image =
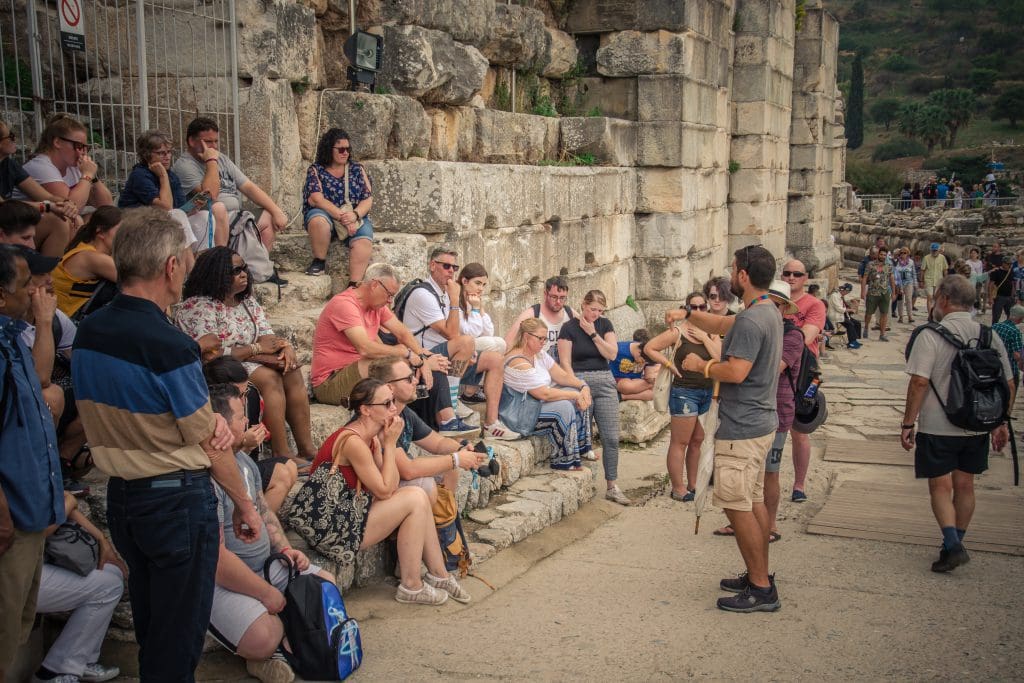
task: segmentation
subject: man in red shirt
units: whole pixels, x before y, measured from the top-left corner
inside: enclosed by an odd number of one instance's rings
[[[814,355],[818,357],[818,339],[825,325],[826,317],[826,308],[823,301],[806,293],[808,274],[804,264],[800,261],[795,259],[786,263],[782,272],[782,280],[790,286],[792,302],[797,306],[798,312],[788,318],[794,321],[804,334],[805,344]],[[810,446],[809,435],[794,431],[790,433],[792,444],[792,449],[794,468],[794,481],[791,499],[794,503],[808,500],[804,491],[806,474],[809,468],[810,456]]]

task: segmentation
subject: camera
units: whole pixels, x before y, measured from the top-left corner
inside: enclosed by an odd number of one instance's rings
[[[415,396],[415,400],[421,400],[427,398],[429,394],[429,390],[425,384],[421,383],[416,386]]]
[[[489,460],[483,464],[475,471],[482,477],[499,476],[501,469],[500,462],[495,459],[492,449],[485,445],[483,441],[478,441],[473,450],[479,453],[487,453]]]

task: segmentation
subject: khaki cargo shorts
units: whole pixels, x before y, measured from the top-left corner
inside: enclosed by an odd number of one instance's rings
[[[353,388],[362,378],[360,374],[358,362],[354,362],[348,366],[336,371],[320,384],[313,387],[313,392],[318,402],[323,404],[348,406],[349,397]]]
[[[761,437],[742,440],[717,440],[715,445],[714,466],[714,489],[712,502],[715,506],[727,509],[742,511],[751,511],[753,502],[763,502],[763,486],[766,456],[771,447],[776,433],[773,431]]]

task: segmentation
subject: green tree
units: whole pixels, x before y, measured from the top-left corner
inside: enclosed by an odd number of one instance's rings
[[[928,153],[931,154],[935,146],[945,140],[949,131],[947,124],[947,112],[940,106],[926,103],[920,107],[914,118],[915,137],[921,140],[927,147]]]
[[[945,122],[948,132],[946,140],[946,147],[951,148],[955,145],[956,137],[959,130],[967,126],[974,117],[976,98],[973,91],[963,88],[943,89],[930,93],[926,101],[926,106],[931,105],[942,109],[945,114]]]
[[[995,121],[1002,119],[1008,119],[1011,127],[1016,128],[1019,120],[1024,119],[1024,86],[1013,86],[1015,87],[1009,88],[997,97],[990,110],[990,118]]]
[[[862,58],[858,52],[852,64],[850,94],[847,105],[846,124],[847,145],[849,149],[858,149],[863,143],[864,136],[863,129],[864,101],[864,80]]]
[[[999,75],[998,70],[987,68],[972,68],[969,75],[971,90],[976,94],[985,94],[992,90]]]
[[[885,98],[876,101],[870,108],[870,115],[873,121],[885,126],[886,131],[889,131],[891,124],[899,119],[900,113],[903,105],[900,100],[893,98]]]
[[[917,129],[916,125],[918,113],[923,105],[919,102],[906,102],[901,108],[897,119],[899,132],[911,138],[917,138]]]

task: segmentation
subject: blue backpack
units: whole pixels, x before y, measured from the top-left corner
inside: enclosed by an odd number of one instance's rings
[[[286,605],[279,615],[283,623],[285,633],[292,651],[283,653],[295,673],[305,680],[344,680],[360,667],[363,656],[358,622],[348,616],[339,590],[336,585],[314,574],[301,575],[286,556],[280,553],[270,554],[264,565],[264,575],[269,583],[269,569],[274,561],[283,561],[288,568],[289,580],[284,592]]]

